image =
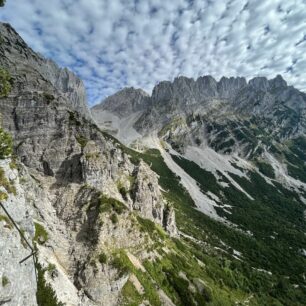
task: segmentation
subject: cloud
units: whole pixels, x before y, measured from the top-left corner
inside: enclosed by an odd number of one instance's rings
[[[158,0],[63,0],[41,1],[8,0],[5,8],[0,10],[0,20],[11,23],[33,49],[76,72],[84,81],[87,89],[90,105],[98,103],[105,97],[126,86],[140,87],[150,92],[156,83],[163,80],[170,80],[179,75],[194,77],[210,74],[217,78],[224,76],[244,76],[248,78],[259,76],[273,77],[277,74],[283,74],[287,81],[301,90],[306,90],[306,3],[302,0],[289,0],[285,2],[281,0],[216,0],[212,1],[198,0],[178,0],[174,1]]]

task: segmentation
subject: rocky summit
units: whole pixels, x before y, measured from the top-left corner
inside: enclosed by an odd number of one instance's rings
[[[0,232],[0,305],[59,306],[172,305],[290,305],[306,305],[306,224],[306,94],[288,85],[281,75],[269,80],[259,76],[248,81],[242,77],[221,78],[218,82],[210,75],[196,79],[178,77],[172,82],[163,80],[155,86],[151,96],[140,89],[126,88],[107,98],[90,110],[87,105],[85,89],[82,81],[72,72],[34,52],[9,24],[0,23]]]

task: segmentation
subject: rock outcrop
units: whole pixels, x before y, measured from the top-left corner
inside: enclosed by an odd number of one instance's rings
[[[36,276],[35,265],[32,257],[22,263],[19,262],[31,254],[31,251],[27,244],[22,238],[20,234],[2,208],[0,206],[0,305],[37,305],[36,300],[37,281]],[[27,194],[20,182],[20,178],[16,169],[12,169],[12,161],[8,159],[4,160],[0,160],[0,171],[1,175],[0,192],[4,192],[8,196],[6,200],[2,200],[1,202],[10,215],[15,221],[29,242],[31,242],[35,232],[33,218],[35,216],[33,208],[27,200]],[[9,191],[3,187],[3,180],[7,180],[11,186]]]
[[[14,90],[26,89],[27,92],[39,92],[50,100],[55,96],[63,96],[61,103],[64,103],[72,110],[78,111],[88,118],[92,117],[87,105],[85,89],[82,81],[77,76],[67,69],[58,67],[58,65],[52,61],[44,58],[40,55],[34,52],[24,41],[9,24],[0,23],[0,32],[1,36],[0,51],[0,66],[8,70],[15,85]]]

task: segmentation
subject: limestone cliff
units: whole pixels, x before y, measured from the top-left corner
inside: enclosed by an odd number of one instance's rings
[[[0,66],[8,70],[15,85],[14,88],[17,92],[22,89],[28,93],[37,92],[44,96],[49,100],[51,100],[58,96],[65,98],[59,101],[67,105],[71,110],[75,110],[81,113],[89,119],[91,116],[87,105],[85,89],[82,81],[74,74],[66,68],[60,68],[57,64],[50,60],[44,58],[40,55],[34,52],[24,41],[9,24],[0,23],[0,33],[1,37],[0,48]]]
[[[3,161],[10,180],[16,180],[16,198],[11,194],[5,204],[16,219],[22,226],[26,236],[35,243],[38,278],[38,304],[42,305],[39,292],[46,289],[55,299],[68,305],[117,305],[122,298],[120,293],[130,277],[128,273],[121,274],[119,267],[113,263],[116,253],[132,251],[139,256],[148,257],[147,247],[155,243],[156,238],[147,234],[145,225],[149,222],[151,231],[177,235],[173,208],[164,199],[159,186],[157,175],[140,158],[132,159],[127,148],[97,127],[88,114],[82,82],[68,70],[59,68],[52,62],[44,59],[31,50],[12,28],[6,24],[0,24],[1,43],[0,48],[0,65],[9,77],[9,89],[0,99],[0,109],[3,128],[13,136],[13,146],[19,170],[9,171],[8,162]],[[5,289],[1,299],[8,305],[17,305],[15,301],[22,305],[36,305],[35,296],[36,289],[35,270],[32,262],[27,262],[22,270],[15,268],[19,266],[18,259],[28,255],[28,250],[24,250],[17,233],[9,227],[5,216],[1,220],[1,250],[3,254],[0,264]],[[31,281],[16,285],[17,279],[27,279]],[[19,178],[23,181],[19,187]],[[37,225],[33,229],[34,219]]]
[[[36,300],[37,281],[36,280],[35,265],[32,256],[27,261],[20,263],[24,258],[31,254],[31,250],[11,221],[1,206],[0,209],[0,300],[0,305],[37,305]],[[8,159],[4,160],[0,160],[0,193],[8,195],[5,201],[2,197],[1,203],[15,221],[24,234],[27,239],[31,242],[35,232],[33,219],[35,216],[33,208],[27,198],[27,194],[22,185],[21,179],[11,160]]]

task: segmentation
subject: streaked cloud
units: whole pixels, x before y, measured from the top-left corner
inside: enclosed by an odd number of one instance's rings
[[[179,75],[184,75],[195,78],[201,75],[210,74],[217,78],[224,76],[244,76],[248,78],[260,75],[272,77],[280,73],[291,84],[302,90],[306,90],[306,2],[302,0],[227,0],[206,1],[202,0],[77,0],[62,0],[40,1],[8,0],[5,8],[0,10],[0,20],[11,23],[33,49],[76,72],[85,81],[91,105],[99,102],[106,96],[126,86],[140,87],[150,92],[154,85],[161,80],[170,80]]]

